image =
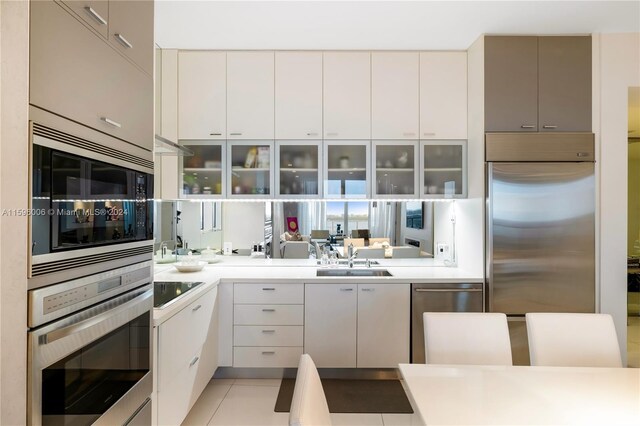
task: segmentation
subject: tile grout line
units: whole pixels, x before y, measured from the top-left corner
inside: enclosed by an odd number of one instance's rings
[[[228,389],[225,393],[223,397],[218,405],[207,422],[207,426],[210,424],[213,418],[218,411],[222,405],[228,394],[232,388],[235,382],[235,379],[233,379],[233,383],[230,384]]]

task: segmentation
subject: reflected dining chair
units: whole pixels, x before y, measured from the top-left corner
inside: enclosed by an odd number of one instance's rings
[[[311,357],[307,354],[304,354],[300,357],[290,411],[289,420],[289,426],[310,426],[331,425],[331,420],[327,402],[319,375],[315,365]]]
[[[330,231],[328,230],[311,230],[310,238],[313,240],[325,240],[329,238],[330,236]]]
[[[410,246],[399,246],[397,247],[393,247],[392,252],[392,258],[418,258],[420,255],[420,250],[418,247]]]
[[[282,257],[286,259],[309,259],[309,243],[305,241],[287,241],[284,245],[282,249]]]
[[[423,317],[425,344],[425,364],[491,365],[512,365],[512,357],[510,340],[506,315],[502,313],[464,313],[424,312]]]
[[[344,238],[343,245],[344,243],[344,257],[348,256],[347,255],[348,247],[351,244],[353,244],[354,248],[363,247],[365,246],[365,242],[364,238]]]
[[[612,317],[607,314],[583,313],[526,313],[526,322],[531,364],[533,366],[562,366],[585,367],[622,367],[621,353]]]
[[[358,259],[385,259],[385,248],[358,247],[357,250],[357,255]]]

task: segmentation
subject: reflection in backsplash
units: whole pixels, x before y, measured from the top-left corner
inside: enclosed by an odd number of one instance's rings
[[[239,255],[248,255],[253,247],[264,247],[266,256],[276,258],[306,258],[315,256],[328,240],[335,248],[342,248],[351,242],[369,248],[386,248],[389,257],[389,248],[403,247],[395,252],[398,258],[403,250],[407,257],[431,257],[435,254],[434,246],[445,244],[452,245],[450,225],[452,203],[413,201],[401,202],[380,200],[376,201],[309,201],[294,202],[158,201],[155,210],[156,218],[154,227],[156,251],[164,241],[170,250],[177,248],[197,251],[208,247],[221,251],[225,242],[230,243]]]

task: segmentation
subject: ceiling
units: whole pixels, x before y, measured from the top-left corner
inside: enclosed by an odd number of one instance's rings
[[[577,34],[607,32],[640,32],[640,1],[377,1],[230,1],[156,0],[156,43],[163,48],[200,49],[326,49],[465,50],[481,34]]]

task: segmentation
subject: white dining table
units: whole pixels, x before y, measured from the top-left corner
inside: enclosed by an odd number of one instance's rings
[[[411,424],[442,425],[495,425],[546,424],[640,425],[640,369],[622,368],[544,367],[518,366],[481,366],[400,364],[399,369],[404,380],[407,392],[415,413]]]

